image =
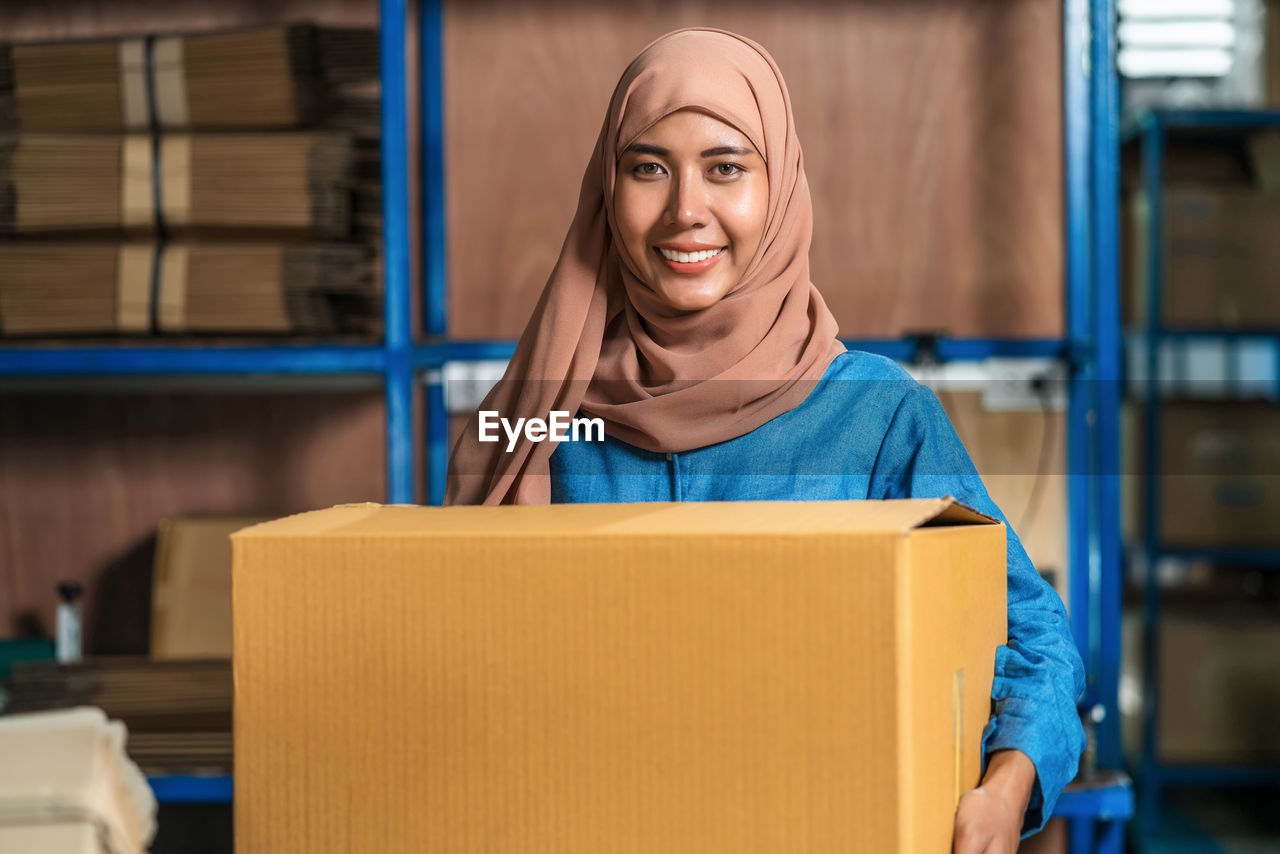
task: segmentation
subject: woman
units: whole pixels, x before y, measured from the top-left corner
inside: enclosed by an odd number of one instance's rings
[[[950,495],[1003,521],[934,395],[888,359],[846,350],[837,340],[837,324],[809,279],[811,204],[786,86],[769,53],[748,39],[714,29],[686,29],[657,39],[632,62],[619,82],[582,184],[578,209],[563,249],[504,378],[480,407],[512,421],[567,411],[604,422],[604,441],[481,442],[479,418],[473,416],[453,451],[447,500],[451,503],[500,503],[875,499]],[[1084,738],[1074,705],[1084,678],[1059,597],[1038,577],[1012,529],[1008,531],[1008,643],[998,649],[993,694],[996,712],[984,735],[984,775],[980,787],[962,797],[956,816],[956,852],[1014,851],[1020,834],[1039,830],[1063,786],[1074,775]]]

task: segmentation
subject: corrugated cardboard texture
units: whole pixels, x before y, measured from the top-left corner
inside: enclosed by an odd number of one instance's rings
[[[987,719],[995,648],[1005,638],[1004,529],[940,501],[455,508],[346,506],[267,523],[233,536],[236,700],[236,843],[238,852],[600,852],[948,851],[957,790],[978,783],[980,733]]]

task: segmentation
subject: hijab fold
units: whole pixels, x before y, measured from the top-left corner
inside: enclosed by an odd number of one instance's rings
[[[504,375],[479,406],[513,422],[518,418],[548,418],[551,411],[602,418],[609,436],[653,452],[682,452],[739,437],[799,405],[843,348],[837,338],[837,323],[809,278],[808,254],[812,235],[812,207],[787,89],[773,58],[756,42],[722,30],[695,28],[675,31],[649,44],[627,68],[617,86],[582,183],[577,210],[560,255]],[[733,126],[750,140],[766,161],[770,194],[763,237],[741,280],[716,305],[681,313],[663,303],[644,282],[637,264],[613,236],[613,194],[618,161],[624,149],[656,122],[681,109],[697,109]],[[480,443],[478,413],[471,416],[452,453],[446,498],[448,504],[536,504],[550,501],[549,459],[557,443],[521,441],[508,453],[506,441]]]

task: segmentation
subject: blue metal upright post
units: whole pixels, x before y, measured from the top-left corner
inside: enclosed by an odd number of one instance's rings
[[[1064,7],[1064,122],[1066,250],[1066,336],[1080,354],[1071,366],[1067,416],[1069,607],[1073,636],[1089,677],[1083,704],[1090,706],[1097,702],[1095,686],[1097,644],[1091,630],[1095,625],[1090,584],[1095,546],[1092,539],[1090,425],[1094,386],[1091,283],[1092,279],[1090,180],[1091,115],[1088,86],[1088,62],[1089,0],[1065,0]]]
[[[414,479],[416,468],[413,459],[413,361],[408,227],[409,215],[406,101],[405,25],[406,13],[405,0],[380,0],[380,30],[381,124],[384,242],[384,346],[386,353],[385,389],[386,393],[387,467],[388,500],[392,503],[411,503],[415,500]]]
[[[1122,548],[1120,532],[1120,449],[1121,337],[1119,266],[1119,89],[1116,68],[1116,0],[1094,0],[1092,7],[1091,80],[1092,122],[1092,151],[1094,306],[1094,353],[1096,369],[1095,420],[1093,425],[1096,461],[1096,493],[1098,560],[1097,610],[1099,654],[1096,687],[1106,714],[1097,729],[1098,762],[1115,767],[1122,761],[1118,701],[1121,641]]]
[[[423,329],[428,336],[441,336],[447,333],[447,248],[445,190],[443,15],[442,0],[422,0],[418,11],[420,127],[421,238],[423,289]]]
[[[443,11],[441,0],[422,0],[419,10],[420,186],[421,210],[421,252],[423,327],[428,337],[444,336],[447,332],[447,243],[445,205]],[[441,504],[444,498],[448,452],[448,416],[445,408],[442,366],[434,366],[427,375],[426,436],[426,491],[428,504]]]
[[[1159,654],[1158,633],[1160,604],[1157,571],[1160,549],[1161,480],[1160,475],[1160,394],[1159,357],[1163,311],[1160,285],[1163,274],[1163,170],[1165,129],[1158,113],[1152,113],[1143,131],[1142,150],[1143,181],[1148,209],[1146,256],[1144,357],[1146,373],[1144,395],[1143,429],[1145,445],[1142,483],[1144,490],[1144,514],[1143,547],[1146,573],[1143,618],[1143,753],[1141,773],[1141,819],[1146,826],[1153,827],[1158,821],[1161,787],[1158,747],[1158,684]]]

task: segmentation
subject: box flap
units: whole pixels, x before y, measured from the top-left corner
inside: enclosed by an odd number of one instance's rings
[[[966,505],[949,496],[939,500],[947,504],[932,518],[922,523],[920,527],[986,524],[1000,524],[999,520]]]
[[[566,504],[537,506],[461,507],[436,507],[368,504],[346,505],[301,514],[257,525],[234,534],[232,539],[329,535],[473,535],[479,533],[494,535],[637,534],[713,533],[718,534],[807,534],[836,531],[862,533],[905,533],[916,528],[957,525],[994,524],[998,521],[949,498],[848,501],[790,502],[709,502],[617,504]]]

